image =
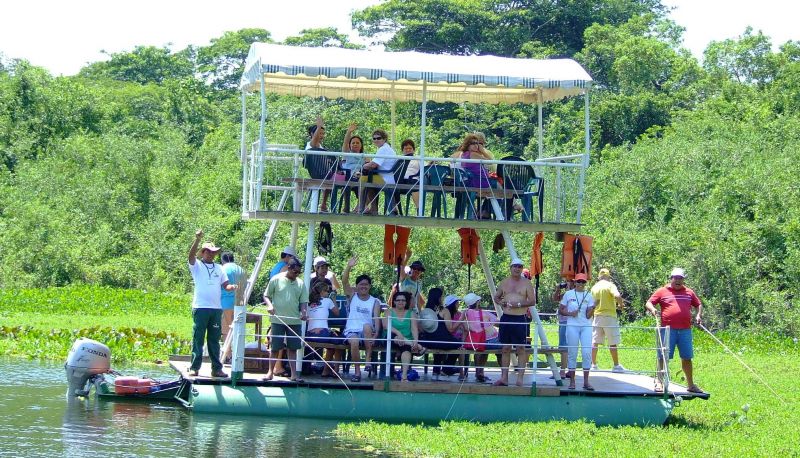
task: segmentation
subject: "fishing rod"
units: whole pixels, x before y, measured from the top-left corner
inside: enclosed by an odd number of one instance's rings
[[[697,326],[707,333],[715,341],[720,345],[729,353],[742,365],[750,371],[762,384],[768,388],[770,392],[778,398],[784,406],[788,403],[758,374],[749,366],[735,353],[702,324],[698,322]]]

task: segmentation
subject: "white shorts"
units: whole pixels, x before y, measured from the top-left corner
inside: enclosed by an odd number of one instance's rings
[[[608,345],[619,345],[621,341],[621,336],[619,326],[619,321],[617,317],[605,316],[595,316],[593,323],[594,326],[592,340],[593,344],[605,344],[606,337],[608,341]]]

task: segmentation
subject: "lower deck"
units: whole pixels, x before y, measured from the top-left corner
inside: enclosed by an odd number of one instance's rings
[[[366,372],[362,372],[361,380],[357,382],[351,381],[353,369],[348,373],[339,372],[339,377],[325,378],[318,375],[303,375],[300,383],[276,375],[271,381],[265,381],[263,373],[245,372],[237,385],[277,386],[282,387],[300,386],[316,388],[428,393],[447,393],[551,397],[577,395],[611,397],[634,396],[664,397],[664,393],[655,391],[655,380],[651,375],[631,372],[615,373],[608,371],[592,371],[589,384],[594,387],[593,391],[585,390],[582,370],[576,371],[576,389],[571,389],[566,385],[558,386],[553,378],[550,369],[526,369],[523,381],[518,386],[516,373],[509,374],[509,386],[495,386],[491,383],[500,378],[500,368],[486,368],[485,375],[491,380],[485,383],[476,382],[474,370],[470,370],[465,381],[459,381],[457,375],[449,376],[441,375],[436,381],[431,372],[424,373],[421,367],[415,365],[420,377],[417,381],[402,382],[385,378],[382,373],[368,378]],[[185,379],[197,384],[230,384],[230,378],[212,378],[210,363],[204,362],[197,377],[189,375],[189,358],[177,356],[170,359],[170,365]],[[678,396],[684,399],[701,398],[707,400],[709,393],[689,393],[685,386],[670,382],[667,393],[670,397]],[[230,365],[226,365],[223,370],[230,375]]]

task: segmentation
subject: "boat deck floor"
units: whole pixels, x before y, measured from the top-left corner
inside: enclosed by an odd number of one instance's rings
[[[549,369],[538,368],[535,372],[527,368],[521,386],[516,385],[516,373],[509,374],[509,387],[495,386],[490,383],[478,383],[475,379],[474,370],[470,371],[466,381],[460,382],[457,375],[449,376],[442,375],[435,381],[430,370],[426,375],[419,367],[420,380],[409,382],[390,381],[382,376],[369,377],[363,370],[361,380],[357,382],[350,381],[353,374],[351,367],[351,374],[339,374],[340,378],[323,378],[318,375],[302,376],[302,382],[298,383],[283,377],[276,376],[270,381],[265,381],[263,373],[244,372],[242,380],[237,383],[244,385],[275,386],[305,386],[321,388],[342,388],[376,390],[443,393],[502,395],[531,395],[534,388],[536,396],[587,395],[596,395],[609,397],[638,395],[647,396],[662,396],[662,393],[654,391],[655,383],[652,375],[631,372],[621,373],[613,373],[609,371],[592,371],[590,383],[596,390],[588,391],[583,388],[583,376],[580,370],[576,372],[576,389],[570,390],[568,386],[568,380],[563,380],[564,386],[557,386]],[[184,378],[198,384],[220,384],[229,382],[231,378],[212,378],[210,363],[204,362],[197,377],[188,374],[190,363],[187,358],[172,357],[169,364]],[[690,393],[685,386],[670,382],[669,393],[687,399],[697,398],[708,399],[709,393]],[[500,378],[500,368],[487,368],[484,374],[494,382]],[[230,365],[224,365],[224,371],[230,375]]]

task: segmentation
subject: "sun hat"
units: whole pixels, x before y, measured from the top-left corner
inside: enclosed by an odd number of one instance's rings
[[[315,268],[319,267],[323,265],[330,265],[327,261],[325,257],[319,256],[314,258],[313,263],[313,264]]]
[[[672,270],[670,277],[678,277],[685,278],[686,276],[685,270],[677,267]]]
[[[473,305],[482,299],[481,298],[480,296],[474,293],[468,293],[464,298],[464,302],[468,307]]]
[[[445,306],[449,306],[456,302],[460,301],[462,299],[461,298],[455,295],[447,295],[444,300],[444,304]]]
[[[587,275],[584,273],[579,273],[577,274],[576,274],[574,279],[576,282],[579,281],[584,280],[582,281],[587,281],[588,279]]]
[[[517,265],[522,266],[524,265],[521,259],[517,257],[513,257],[515,258],[512,258],[510,265],[513,266]]]
[[[283,257],[283,255],[289,255],[295,257],[297,256],[294,248],[290,246],[286,246],[281,252],[282,256],[280,257]]]
[[[201,245],[200,252],[207,250],[214,253],[218,252],[222,249],[221,248],[216,246],[211,242],[206,242]]]
[[[609,269],[605,268],[603,268],[599,270],[598,276],[601,277],[610,277],[610,273]]]

